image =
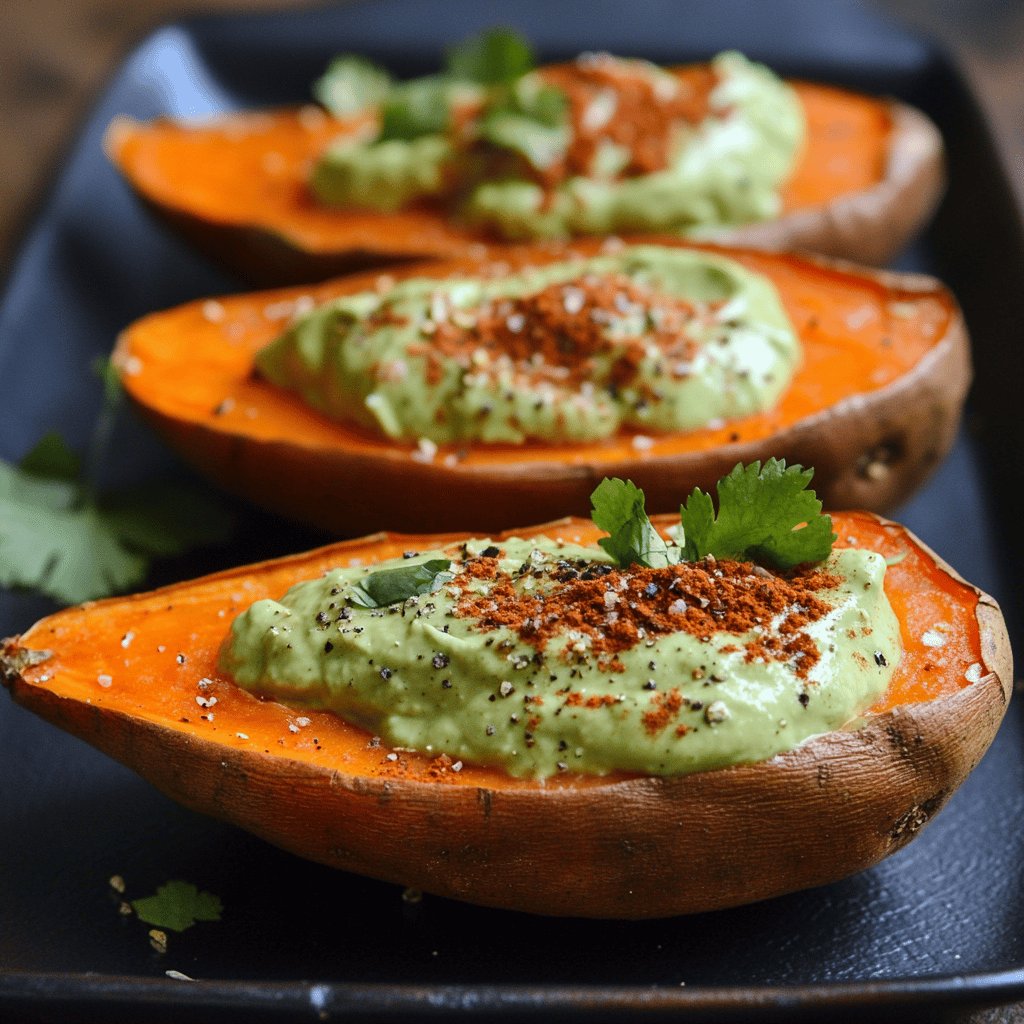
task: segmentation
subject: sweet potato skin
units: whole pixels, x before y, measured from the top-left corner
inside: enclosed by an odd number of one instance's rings
[[[640,451],[623,444],[610,453],[600,445],[552,446],[548,452],[490,458],[482,453],[469,460],[417,459],[407,445],[360,444],[357,440],[253,432],[245,422],[198,415],[186,401],[175,407],[153,399],[142,379],[125,372],[136,352],[134,339],[148,331],[144,320],[121,336],[115,354],[127,391],[141,413],[174,448],[218,485],[265,505],[287,517],[314,524],[343,537],[377,528],[498,530],[512,519],[538,521],[589,511],[589,495],[604,476],[628,477],[645,490],[651,510],[671,510],[695,485],[708,490],[738,463],[775,456],[816,468],[815,488],[828,506],[888,510],[910,495],[939,463],[953,442],[971,375],[969,344],[962,316],[939,283],[925,276],[866,270],[838,261],[760,256],[770,268],[774,259],[878,284],[885,294],[951,304],[944,332],[910,371],[881,387],[849,394],[836,404],[785,423],[769,435],[725,441],[711,448],[689,446],[683,437],[667,451]],[[505,250],[508,260],[555,259],[568,252],[594,253],[601,243],[589,241],[566,246]],[[395,273],[449,272],[468,263],[438,263]],[[370,286],[361,279],[350,287]]]
[[[384,777],[238,748],[133,716],[129,708],[100,707],[58,695],[27,677],[46,619],[27,635],[4,642],[0,672],[16,701],[123,762],[173,798],[195,810],[232,822],[283,848],[324,864],[474,903],[541,914],[603,918],[649,918],[725,908],[827,883],[868,867],[903,846],[932,818],[979,760],[993,738],[1010,697],[1011,657],[1005,626],[995,601],[965,583],[907,531],[887,525],[977,601],[974,613],[985,672],[976,682],[924,702],[898,706],[871,716],[861,729],[823,735],[769,761],[680,777],[623,779],[551,786],[516,779],[499,786],[447,784],[414,778]],[[257,565],[206,579],[232,586],[264,569]],[[154,592],[161,605],[183,601],[189,583]],[[144,602],[153,594],[124,600]]]
[[[134,142],[148,127],[124,118],[112,122],[105,140],[106,151],[145,205],[195,246],[252,284],[265,287],[313,281],[408,260],[458,255],[468,249],[497,241],[473,230],[449,223],[438,213],[360,215],[360,226],[347,233],[342,210],[330,234],[308,236],[289,224],[287,217],[271,225],[251,219],[201,210],[168,190],[152,188],[131,150]],[[879,178],[871,184],[812,203],[788,203],[782,214],[772,221],[707,232],[699,236],[720,244],[792,250],[799,249],[880,266],[895,256],[933,212],[945,183],[943,143],[936,125],[920,111],[892,98],[876,101],[889,129]],[[822,88],[794,83],[813,95]],[[367,230],[367,220],[375,222],[375,230]]]

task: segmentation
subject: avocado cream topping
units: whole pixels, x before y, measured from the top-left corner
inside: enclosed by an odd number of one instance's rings
[[[259,371],[276,385],[295,391],[307,403],[328,416],[398,440],[452,442],[594,441],[626,429],[657,433],[689,430],[771,409],[788,386],[800,358],[799,343],[771,281],[722,256],[679,248],[646,245],[625,247],[593,257],[571,259],[501,277],[493,267],[490,277],[409,278],[386,289],[345,295],[308,313],[256,357]]]
[[[885,559],[871,551],[836,550],[824,561],[777,573],[754,563],[707,557],[674,565],[619,567],[600,549],[543,537],[502,541],[476,540],[442,551],[423,552],[372,567],[340,568],[290,589],[280,601],[260,600],[236,619],[222,650],[220,666],[245,688],[301,707],[330,709],[399,747],[502,767],[512,775],[543,778],[562,772],[678,774],[761,760],[827,731],[850,726],[886,689],[901,652],[898,623],[883,590]],[[416,580],[408,598],[378,607],[368,595],[386,593],[393,572]]]
[[[375,135],[339,139],[315,165],[311,183],[316,197],[326,204],[394,211],[416,201],[441,203],[458,217],[508,238],[564,237],[571,234],[712,227],[772,218],[780,212],[779,188],[793,168],[805,131],[802,107],[792,90],[766,68],[730,51],[719,55],[709,65],[669,71],[642,60],[618,58],[606,53],[586,53],[569,63],[529,70],[517,62],[503,81],[470,81],[466,66],[451,67],[444,73],[402,83],[369,77],[373,72],[351,58],[339,60],[317,86],[321,99],[339,113],[352,114],[351,94],[357,93],[380,112]]]

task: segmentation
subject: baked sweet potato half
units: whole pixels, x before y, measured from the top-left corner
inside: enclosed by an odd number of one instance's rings
[[[605,476],[629,477],[646,491],[649,508],[665,512],[695,485],[708,489],[737,462],[777,456],[816,467],[816,486],[827,506],[885,510],[909,495],[938,463],[952,442],[970,377],[968,343],[962,318],[950,293],[932,278],[872,271],[793,255],[715,249],[771,279],[804,348],[803,364],[774,410],[688,432],[648,436],[624,431],[598,442],[443,445],[426,451],[326,418],[253,373],[254,355],[284,329],[293,311],[338,296],[373,289],[379,277],[368,274],[308,287],[196,302],[137,321],[119,339],[114,358],[127,391],[141,413],[177,451],[217,484],[295,519],[349,535],[375,528],[496,530],[515,519],[540,521],[566,514],[586,514],[592,489]],[[404,268],[393,277],[497,273],[603,251],[601,242],[589,239],[570,246],[531,246],[506,250],[497,264],[465,258]]]
[[[389,749],[330,712],[297,712],[239,689],[218,670],[218,651],[232,617],[250,603],[334,567],[378,561],[464,539],[456,535],[412,536],[385,533],[128,597],[91,603],[54,614],[2,645],[0,673],[16,701],[109,754],[188,807],[236,824],[290,851],[329,865],[475,903],[551,915],[627,918],[664,916],[733,906],[836,880],[867,867],[902,847],[933,817],[982,756],[995,734],[1010,696],[1011,658],[1004,622],[994,601],[964,581],[904,528],[865,512],[834,516],[839,546],[868,547],[888,558],[884,588],[898,620],[904,650],[886,693],[854,728],[823,734],[766,761],[671,777],[557,775],[543,782],[511,777],[500,770]],[[592,544],[601,532],[589,521],[566,520],[514,533]]]
[[[121,117],[111,124],[105,140],[109,156],[142,200],[197,247],[258,285],[277,285],[307,281],[414,258],[462,255],[469,244],[495,241],[480,229],[455,223],[441,207],[413,203],[394,213],[324,206],[313,198],[308,182],[314,161],[338,136],[356,135],[367,126],[367,116],[338,120],[315,107],[227,115],[205,123],[185,124],[164,119],[145,124]],[[808,250],[879,265],[897,253],[930,214],[940,196],[944,178],[941,136],[923,113],[898,101],[872,98],[822,85],[798,82],[792,84],[806,117],[806,139],[797,164],[782,192],[782,214],[775,219],[716,231],[710,238],[722,244]],[[683,79],[701,69],[679,68],[673,72]]]

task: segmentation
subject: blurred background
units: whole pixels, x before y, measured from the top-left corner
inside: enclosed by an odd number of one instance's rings
[[[76,125],[128,50],[156,24],[188,15],[265,10],[301,9],[320,5],[304,0],[142,0],[11,0],[0,9],[0,124],[3,128],[3,143],[0,147],[0,279],[5,277],[19,240],[64,153],[74,139]],[[987,114],[1022,209],[1024,205],[1024,0],[864,0],[865,5],[901,20],[936,39],[954,54]],[[495,21],[501,21],[501,5],[495,4]]]

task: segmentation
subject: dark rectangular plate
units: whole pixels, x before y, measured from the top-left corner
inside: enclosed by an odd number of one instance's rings
[[[454,1018],[792,1020],[822,1013],[859,1019],[938,1014],[1024,996],[1024,829],[1024,732],[1013,707],[991,752],[936,822],[913,844],[875,869],[833,886],[727,912],[643,924],[539,919],[431,898],[407,903],[399,889],[299,861],[245,834],[176,807],[120,766],[3,700],[0,708],[0,1016],[29,1020],[269,1020]],[[21,253],[0,310],[0,457],[17,460],[48,429],[81,443],[96,413],[100,390],[88,368],[133,317],[189,299],[239,287],[147,217],[100,152],[102,131],[113,116],[188,116],[307,99],[309,82],[337,50],[365,51],[406,74],[431,69],[444,45],[494,21],[494,10],[473,0],[387,0],[295,15],[210,19],[164,28],[149,37],[124,64],[86,125]],[[950,63],[932,47],[851,2],[688,5],[671,0],[598,0],[585,5],[520,0],[502,6],[500,18],[527,32],[547,59],[601,47],[674,63],[736,46],[784,72],[900,96],[927,109],[950,145],[950,188],[938,219],[899,266],[936,272],[953,286],[965,308],[976,348],[977,380],[966,428],[949,460],[899,516],[954,565],[1002,601],[1019,638],[1020,532],[1004,480],[1024,446],[1017,391],[1024,379],[1019,331],[1024,319],[1021,224],[975,103]],[[171,878],[189,879],[224,899],[224,919],[174,936],[164,957],[151,951],[141,922],[120,916],[106,880],[117,872],[138,896]],[[239,506],[242,542],[158,566],[153,584],[315,544],[321,537]],[[112,484],[181,470],[147,431],[124,415],[118,431]],[[17,632],[53,608],[42,599],[0,593],[0,635]],[[168,968],[199,978],[192,984],[167,979]]]

